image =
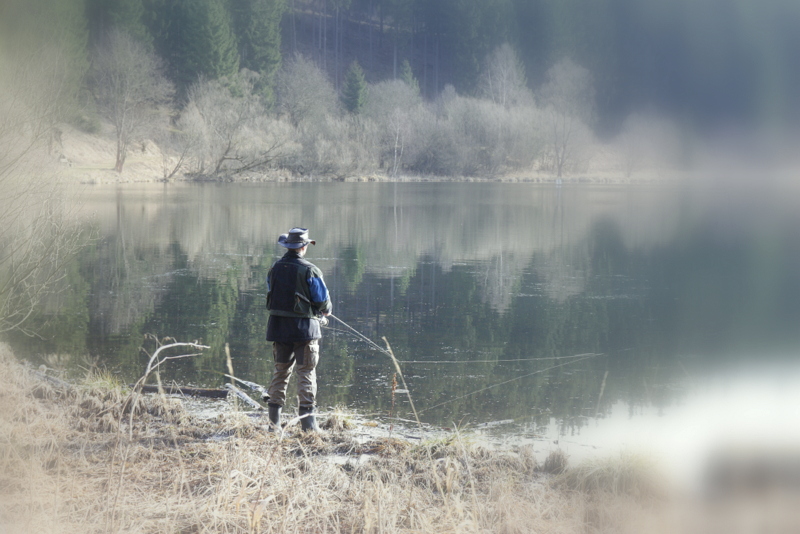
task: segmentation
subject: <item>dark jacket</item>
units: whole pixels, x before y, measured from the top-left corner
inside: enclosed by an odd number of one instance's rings
[[[272,266],[267,277],[267,307],[270,312],[267,333],[267,341],[290,342],[306,341],[321,338],[320,326],[316,316],[331,311],[331,301],[320,270],[316,266],[299,256],[296,251],[290,250]]]

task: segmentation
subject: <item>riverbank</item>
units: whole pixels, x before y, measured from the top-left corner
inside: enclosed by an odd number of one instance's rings
[[[569,467],[565,458],[555,453],[540,465],[530,449],[489,450],[474,443],[467,434],[454,433],[414,442],[399,437],[379,436],[358,440],[359,424],[340,414],[323,414],[320,418],[325,431],[319,434],[300,434],[297,424],[287,426],[283,436],[265,432],[263,419],[231,408],[211,415],[176,397],[141,396],[131,414],[131,391],[96,373],[77,385],[53,384],[17,362],[5,346],[0,346],[0,424],[3,428],[0,454],[0,531],[22,532],[489,532],[673,532],[666,490],[645,463],[629,460]]]
[[[178,163],[177,156],[163,150],[153,141],[146,141],[135,146],[129,151],[123,171],[119,173],[113,169],[115,158],[115,143],[106,123],[97,134],[86,133],[68,125],[60,125],[58,139],[51,152],[54,169],[66,184],[98,184],[209,181],[203,178],[185,174],[181,171],[169,176]],[[554,174],[543,170],[518,171],[494,176],[408,176],[400,175],[395,178],[382,173],[342,175],[295,175],[285,170],[273,169],[263,172],[251,172],[225,178],[217,178],[210,180],[216,182],[284,182],[301,181],[332,182],[336,181],[349,182],[423,181],[449,182],[454,181],[479,181],[523,183],[593,183],[616,184],[660,182],[686,178],[685,173],[664,169],[638,169],[629,175],[624,169],[623,157],[614,147],[598,145],[593,151],[593,156],[583,171],[570,173],[560,178]]]

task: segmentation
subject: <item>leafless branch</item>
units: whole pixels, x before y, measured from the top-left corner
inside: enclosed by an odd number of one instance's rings
[[[201,353],[184,354],[173,356],[167,356],[161,357],[161,352],[176,348],[189,348],[202,351],[211,347],[194,342],[175,342],[164,344],[154,336],[149,335],[145,338],[155,340],[157,346],[150,358],[142,376],[134,385],[130,394],[122,406],[129,409],[129,438],[132,439],[133,427],[133,418],[140,394],[142,385],[147,381],[151,373],[156,370],[167,361],[198,356]]]

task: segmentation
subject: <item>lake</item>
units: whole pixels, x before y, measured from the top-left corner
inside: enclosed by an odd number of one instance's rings
[[[306,226],[317,243],[306,257],[322,269],[332,295],[336,317],[382,347],[390,343],[422,421],[438,427],[474,429],[495,440],[528,440],[541,449],[566,448],[571,457],[632,447],[677,459],[680,451],[695,453],[751,437],[759,444],[796,443],[800,417],[800,195],[753,187],[620,186],[477,183],[281,183],[252,185],[134,185],[90,187],[81,192],[80,215],[95,237],[66,273],[61,292],[44,303],[34,322],[42,337],[12,339],[17,350],[37,363],[63,367],[78,375],[91,366],[104,367],[129,383],[141,375],[153,343],[143,341],[146,334],[211,345],[201,356],[167,363],[161,378],[185,385],[220,387],[228,379],[224,346],[228,343],[236,376],[266,385],[271,373],[271,347],[265,340],[265,277],[270,266],[283,252],[276,238],[294,226]],[[375,417],[413,419],[406,394],[391,394],[395,368],[389,359],[335,320],[323,331],[318,400],[322,410],[341,405]]]

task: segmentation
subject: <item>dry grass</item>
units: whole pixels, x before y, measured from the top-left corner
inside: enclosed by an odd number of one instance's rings
[[[657,512],[628,493],[604,494],[551,484],[554,479],[539,470],[531,448],[497,452],[472,445],[460,434],[415,445],[396,438],[373,439],[363,444],[354,439],[346,413],[332,416],[330,432],[301,435],[295,426],[287,428],[283,437],[265,432],[264,421],[230,410],[208,419],[189,412],[179,399],[142,396],[128,428],[129,415],[124,410],[127,391],[104,378],[64,391],[45,383],[21,365],[0,345],[0,532],[28,533],[159,532],[281,533],[286,532],[501,532],[647,532]]]
[[[570,469],[562,469],[557,481],[572,489],[587,493],[605,492],[620,495],[631,495],[638,498],[658,498],[665,497],[667,493],[662,477],[658,475],[658,470],[649,458],[632,453],[627,452],[621,454],[617,457],[593,459],[586,461]]]

